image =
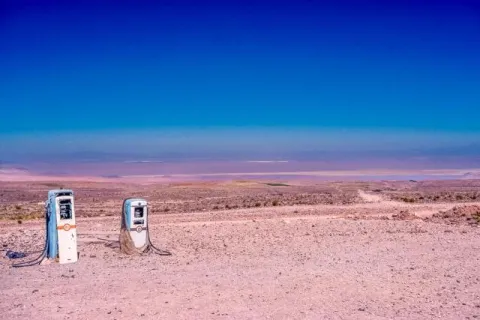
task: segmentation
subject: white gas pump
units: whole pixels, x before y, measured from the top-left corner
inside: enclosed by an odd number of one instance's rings
[[[60,264],[71,263],[78,261],[77,244],[77,239],[75,219],[73,191],[70,195],[58,194],[55,199],[56,228],[57,232],[58,258]]]
[[[129,198],[124,200],[122,210],[122,221],[119,242],[120,240],[120,248],[123,253],[129,254],[153,252],[162,255],[171,255],[171,253],[167,251],[161,250],[155,247],[151,242],[149,234],[148,217],[149,212],[148,208],[148,204],[145,199],[137,198]]]
[[[59,190],[52,190],[48,192],[48,198],[45,203],[46,233],[45,247],[41,255],[34,260],[13,265],[15,267],[23,267],[41,263],[46,258],[56,260],[62,264],[75,262],[78,260],[77,245],[77,238],[76,229],[73,191],[61,189]]]
[[[136,248],[141,248],[146,245],[148,240],[147,235],[147,231],[148,211],[147,202],[143,199],[128,199],[126,202],[126,206],[125,210],[126,216],[126,220],[128,227],[130,236],[131,236],[133,243]]]

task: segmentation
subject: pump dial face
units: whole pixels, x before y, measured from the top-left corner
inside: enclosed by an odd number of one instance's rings
[[[59,211],[60,219],[63,220],[67,220],[72,219],[72,203],[70,199],[59,200],[59,205],[60,213]]]
[[[144,214],[144,208],[142,207],[136,207],[134,210],[134,218],[143,218]]]

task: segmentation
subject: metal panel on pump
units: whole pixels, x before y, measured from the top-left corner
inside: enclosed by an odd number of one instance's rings
[[[61,264],[66,263],[72,263],[78,261],[77,244],[77,239],[75,219],[74,198],[73,191],[61,189],[59,190],[51,190],[48,194],[48,199],[46,203],[47,211],[47,232],[48,244],[47,257],[50,259],[58,259]]]
[[[71,195],[63,195],[56,197],[55,201],[58,239],[58,252],[59,262],[62,264],[75,262],[78,260],[77,247],[77,239],[75,219],[73,194]]]

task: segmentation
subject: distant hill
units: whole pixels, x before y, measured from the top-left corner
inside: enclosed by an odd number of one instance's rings
[[[16,176],[21,175],[29,175],[30,173],[27,169],[21,168],[0,168],[0,175],[14,175]]]
[[[480,172],[469,172],[465,174],[464,174],[461,179],[468,180],[473,180],[480,179]]]

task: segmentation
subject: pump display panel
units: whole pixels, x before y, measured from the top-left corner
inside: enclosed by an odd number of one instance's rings
[[[144,225],[145,222],[144,217],[144,207],[135,207],[134,210],[134,216],[133,225]]]
[[[142,207],[136,207],[134,211],[134,218],[143,218],[144,216],[144,208]]]
[[[65,199],[67,200],[61,200],[59,201],[59,205],[60,213],[59,213],[61,221],[62,220],[67,220],[72,219],[72,203],[70,199]]]

